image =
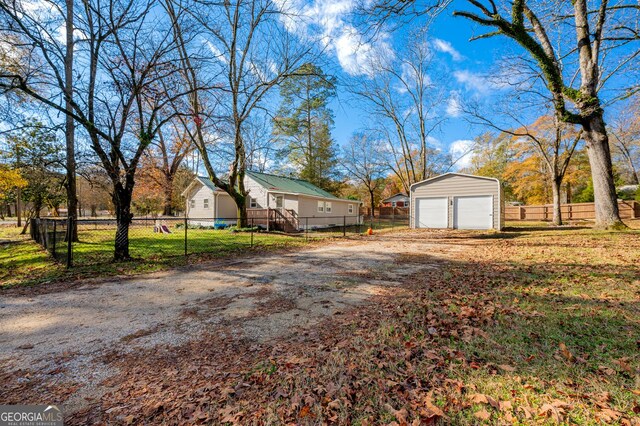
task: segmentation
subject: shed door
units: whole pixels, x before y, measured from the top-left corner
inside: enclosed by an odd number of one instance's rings
[[[448,200],[447,196],[442,198],[418,198],[416,201],[416,228],[448,228]]]
[[[493,198],[490,194],[489,196],[480,196],[458,197],[454,197],[454,228],[461,229],[489,229],[493,228]]]

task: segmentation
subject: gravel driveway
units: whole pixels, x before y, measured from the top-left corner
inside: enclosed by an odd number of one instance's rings
[[[382,294],[402,285],[404,278],[422,268],[433,268],[438,266],[398,263],[399,256],[428,250],[453,251],[459,248],[431,244],[414,231],[359,239],[338,241],[283,254],[263,255],[199,265],[185,269],[147,275],[125,280],[115,279],[73,288],[59,292],[29,296],[3,296],[0,300],[0,368],[4,374],[20,372],[26,380],[71,380],[82,384],[65,403],[66,410],[72,411],[82,406],[84,399],[101,395],[100,383],[112,373],[95,360],[106,353],[124,353],[161,344],[178,345],[222,325],[231,326],[238,338],[266,341],[309,328],[322,319],[366,302],[371,296]]]

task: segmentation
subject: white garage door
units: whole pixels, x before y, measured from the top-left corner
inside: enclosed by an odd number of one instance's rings
[[[493,228],[493,201],[492,196],[471,196],[467,197],[454,197],[454,228],[461,229],[489,229]]]
[[[448,198],[418,198],[416,201],[416,228],[448,228]]]

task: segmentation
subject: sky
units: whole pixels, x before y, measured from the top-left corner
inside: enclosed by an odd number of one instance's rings
[[[452,9],[443,12],[430,26],[426,36],[427,41],[436,53],[437,66],[445,69],[448,77],[444,91],[449,94],[442,112],[447,119],[440,129],[433,134],[440,149],[451,153],[456,157],[467,151],[472,139],[486,129],[471,125],[462,117],[456,102],[472,97],[484,97],[490,88],[486,76],[495,66],[495,61],[505,49],[509,49],[511,42],[503,37],[469,41],[472,36],[480,34],[483,29],[463,18],[452,17]],[[313,22],[308,26],[323,34],[329,71],[335,74],[340,81],[348,81],[354,77],[367,78],[367,69],[362,65],[371,55],[390,49],[396,57],[402,54],[402,45],[410,34],[423,27],[425,23],[423,19],[417,18],[390,31],[384,31],[379,39],[374,41],[360,42],[358,27],[351,22],[350,13],[356,3],[352,0],[300,0],[296,7],[306,9]],[[338,88],[338,95],[331,105],[335,115],[334,139],[342,146],[355,131],[366,127],[370,117],[354,103],[346,87],[342,86]],[[470,158],[466,155],[457,165],[462,168],[467,165]],[[310,31],[306,26],[303,30],[297,22],[291,31]]]

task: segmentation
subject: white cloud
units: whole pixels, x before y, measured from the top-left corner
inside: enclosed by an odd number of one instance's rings
[[[228,61],[228,60],[224,54],[216,45],[211,42],[207,40],[205,42],[207,46],[212,53],[215,58],[221,62],[227,65]]]
[[[333,53],[344,71],[352,75],[371,75],[374,69],[373,65],[380,56],[392,55],[392,50],[387,35],[382,34],[376,42],[367,41],[358,30],[345,19],[353,11],[357,4],[357,0],[315,0],[309,3],[302,0],[274,0],[279,9],[284,12],[281,21],[287,30],[306,41],[319,41],[326,50]]]
[[[463,110],[459,92],[455,91],[451,91],[449,99],[448,97],[446,108],[446,112],[449,116],[454,117],[458,117],[462,114]]]
[[[449,151],[451,155],[454,162],[458,169],[462,169],[470,166],[473,158],[473,147],[475,143],[473,140],[456,140],[450,144]]]
[[[475,91],[482,94],[488,92],[492,85],[488,79],[481,75],[471,72],[467,70],[458,70],[453,73],[456,80],[463,85],[469,90]]]
[[[450,55],[454,61],[460,61],[465,58],[453,47],[451,43],[445,40],[435,38],[432,42],[433,48],[440,52],[446,53]]]
[[[493,75],[486,75],[480,74],[467,70],[456,70],[453,74],[457,82],[463,85],[466,89],[477,93],[481,95],[485,95],[492,91],[499,90],[504,90],[509,88],[516,84],[515,78],[504,73]]]

